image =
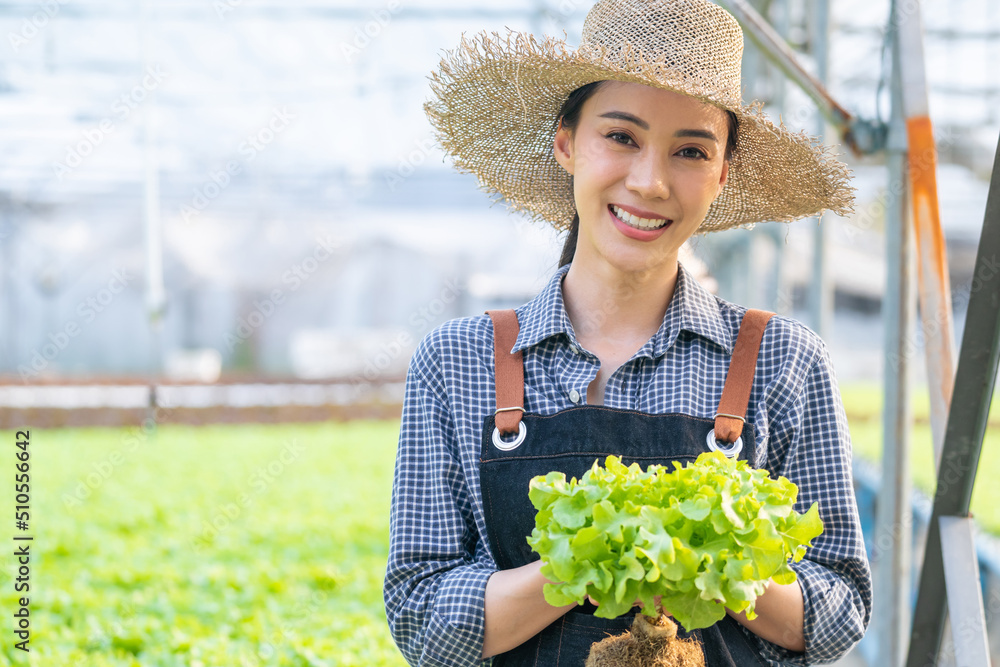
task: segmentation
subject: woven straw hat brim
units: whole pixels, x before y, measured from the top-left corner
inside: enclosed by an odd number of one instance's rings
[[[571,177],[553,157],[556,116],[570,92],[588,83],[604,80],[635,82],[689,95],[735,113],[739,120],[737,145],[726,184],[696,234],[766,221],[789,221],[830,211],[843,215],[853,212],[854,192],[847,167],[814,136],[790,131],[766,118],[760,103],[745,105],[738,99],[715,99],[655,62],[648,62],[639,50],[626,47],[611,60],[606,53],[590,49],[571,50],[564,41],[549,37],[539,40],[532,34],[509,31],[507,37],[483,32],[469,39],[463,35],[460,46],[444,53],[439,69],[430,76],[433,97],[423,105],[439,143],[452,157],[457,170],[476,174],[483,190],[505,200],[511,209],[566,230],[576,212]]]

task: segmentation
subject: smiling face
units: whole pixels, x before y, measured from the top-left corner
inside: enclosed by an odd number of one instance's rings
[[[679,248],[697,229],[726,182],[729,164],[725,159],[728,124],[725,111],[684,95],[635,83],[607,81],[584,104],[574,131],[560,126],[554,141],[554,157],[573,177],[575,201],[580,220],[574,263],[604,262],[625,273],[661,269],[674,271]]]

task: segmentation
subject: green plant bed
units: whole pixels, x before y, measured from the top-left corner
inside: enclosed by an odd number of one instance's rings
[[[849,423],[854,455],[880,465],[882,453],[882,390],[878,385],[841,385],[841,392]],[[1000,486],[989,482],[997,477],[992,471],[1000,472],[1000,397],[994,395],[972,498],[971,510],[980,526],[993,533],[1000,533]],[[929,496],[933,495],[936,483],[928,394],[925,389],[913,391],[912,408],[914,419],[911,435],[911,469],[915,487]]]
[[[382,582],[387,554],[389,503],[399,423],[393,421],[309,424],[188,426],[166,425],[149,438],[128,429],[31,430],[31,456],[31,665],[234,667],[263,665],[312,666],[406,666],[389,636],[382,599]],[[12,555],[5,558],[0,578],[4,609],[16,608],[12,577],[16,566]],[[0,664],[30,664],[9,638],[0,650]],[[5,450],[13,461],[14,432],[0,432]],[[11,483],[3,494],[13,508]]]

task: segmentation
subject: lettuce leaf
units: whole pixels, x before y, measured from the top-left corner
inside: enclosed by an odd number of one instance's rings
[[[786,478],[771,479],[764,470],[750,468],[747,462],[728,458],[719,452],[705,452],[692,465],[650,466],[645,472],[635,463],[626,467],[617,456],[608,456],[603,467],[596,461],[580,480],[555,472],[530,480],[529,497],[536,510],[536,525],[527,543],[543,560],[542,574],[554,582],[543,587],[546,600],[552,605],[583,603],[588,595],[598,602],[597,617],[612,618],[627,612],[638,599],[644,603],[643,613],[657,615],[654,598],[661,595],[661,605],[688,631],[709,626],[724,617],[726,607],[754,619],[754,603],[769,581],[787,585],[797,579],[787,561],[799,561],[824,528],[816,502],[803,514],[794,511],[798,488]]]

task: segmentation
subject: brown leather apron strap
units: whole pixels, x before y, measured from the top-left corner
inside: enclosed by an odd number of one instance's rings
[[[767,322],[776,313],[749,308],[742,320],[715,419],[715,436],[718,441],[734,443],[742,432],[755,372],[759,348]],[[517,433],[523,412],[524,380],[523,355],[521,351],[510,354],[520,330],[515,310],[486,310],[493,322],[496,389],[496,424],[501,435],[509,436]]]
[[[742,320],[730,363],[725,384],[715,418],[714,432],[716,440],[731,443],[735,442],[742,432],[754,377],[760,344],[768,321],[776,313],[755,309],[749,309]]]
[[[523,354],[520,350],[512,355],[510,351],[514,346],[519,332],[519,325],[515,310],[510,309],[485,311],[492,318],[494,329],[495,377],[497,410],[495,419],[497,428],[501,435],[512,435],[517,433],[523,412],[524,381]]]

